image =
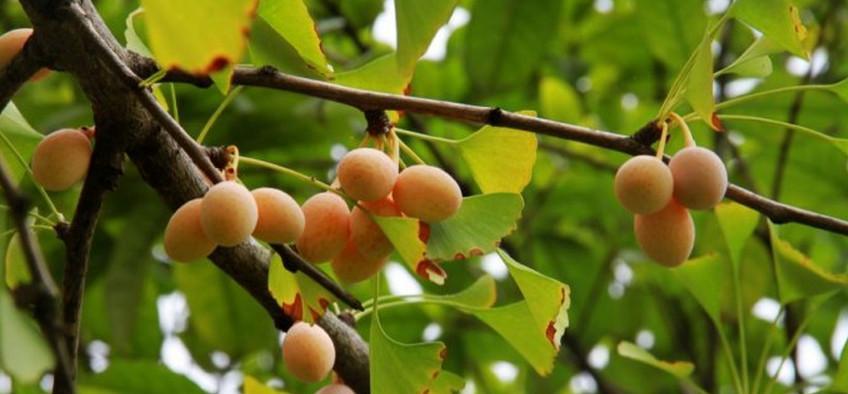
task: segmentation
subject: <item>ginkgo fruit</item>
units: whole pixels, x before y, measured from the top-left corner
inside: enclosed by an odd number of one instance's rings
[[[203,198],[201,214],[201,221],[205,234],[216,244],[229,247],[247,241],[255,228],[258,220],[258,209],[254,197],[246,187],[234,181],[225,181],[212,186]]]
[[[351,215],[351,239],[363,256],[370,259],[376,259],[388,256],[393,249],[393,245],[383,232],[379,225],[372,219],[371,215],[382,216],[400,216],[401,212],[390,196],[383,199],[371,202],[360,202],[361,208],[358,206],[353,208]]]
[[[341,252],[349,239],[350,231],[350,211],[343,198],[332,192],[322,192],[311,197],[301,206],[305,220],[305,225],[302,233],[296,243],[298,251],[305,260],[314,263],[320,263],[328,261]]]
[[[345,193],[352,198],[363,201],[374,201],[386,197],[392,190],[398,175],[398,169],[397,164],[383,152],[372,148],[358,148],[347,153],[340,161],[337,170],[338,180]]]
[[[163,243],[166,254],[175,261],[188,262],[204,258],[214,251],[216,245],[208,238],[203,230],[200,217],[201,211],[202,199],[198,198],[185,203],[173,213],[165,229],[164,239]]]
[[[618,170],[615,177],[614,188],[616,197],[625,208],[635,214],[649,214],[659,211],[669,203],[674,189],[672,174],[668,167],[659,159],[653,156],[645,155],[638,155],[625,162]]]
[[[0,36],[0,69],[5,68],[9,65],[14,57],[22,51],[24,46],[33,33],[33,29],[29,28],[21,28],[8,31]],[[31,81],[36,81],[45,77],[49,72],[47,68],[42,68],[31,77]]]
[[[646,255],[660,264],[671,267],[677,266],[687,260],[692,251],[695,237],[695,228],[689,211],[673,199],[664,208],[655,213],[635,216],[634,227],[635,236],[641,248]]]
[[[726,169],[720,158],[711,150],[699,147],[687,147],[677,152],[672,158],[669,164],[674,183],[674,196],[680,203],[688,208],[702,210],[711,209],[721,201],[728,187],[728,178]]]
[[[35,182],[50,191],[61,191],[69,188],[83,179],[89,168],[92,152],[91,140],[80,129],[60,129],[48,135],[40,141],[33,153],[31,166]]]
[[[297,322],[291,326],[287,332],[282,345],[283,361],[288,371],[297,378],[306,382],[317,382],[325,378],[332,369],[335,361],[335,349],[332,341],[328,334],[319,326],[301,322]]]
[[[393,199],[402,212],[409,216],[417,218],[428,223],[440,222],[453,216],[460,208],[462,201],[462,195],[459,185],[448,173],[437,167],[426,165],[415,165],[406,168],[399,175],[392,193]]]
[[[299,205],[289,194],[277,189],[265,187],[256,189],[251,192],[256,202],[258,213],[258,220],[252,236],[270,243],[284,244],[293,242],[302,234],[305,223],[304,214]]]
[[[355,394],[355,392],[349,387],[343,384],[330,384],[332,385],[325,386],[316,392],[315,394]]]
[[[388,260],[388,256],[384,256],[376,258],[369,258],[364,256],[359,250],[355,242],[350,241],[339,254],[332,259],[331,264],[332,269],[337,278],[343,283],[347,284],[351,284],[363,281],[371,277],[381,270]]]

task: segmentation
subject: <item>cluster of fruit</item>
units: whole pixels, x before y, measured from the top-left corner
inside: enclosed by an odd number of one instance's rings
[[[723,198],[728,185],[726,168],[720,159],[713,151],[695,146],[691,138],[686,147],[677,152],[667,165],[658,157],[646,155],[635,156],[623,164],[616,173],[614,189],[619,202],[628,210],[635,214],[634,231],[638,243],[647,256],[666,266],[674,267],[688,259],[694,246],[695,232],[694,224],[688,209],[705,210],[713,208]]]
[[[282,345],[283,360],[288,371],[297,378],[303,381],[312,383],[321,381],[330,373],[335,361],[335,349],[330,337],[321,327],[297,321],[287,332]],[[336,383],[325,386],[315,394],[354,394],[353,390],[341,383]]]

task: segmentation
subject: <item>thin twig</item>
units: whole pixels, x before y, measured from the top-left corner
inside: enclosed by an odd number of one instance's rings
[[[232,78],[233,84],[260,87],[294,92],[346,104],[362,110],[399,110],[437,116],[479,124],[487,124],[512,128],[584,143],[633,155],[654,153],[650,146],[659,136],[656,130],[652,130],[650,125],[632,136],[628,136],[511,112],[495,107],[487,107],[407,96],[367,91],[281,73],[270,67],[257,68],[247,67],[237,67]],[[848,221],[781,203],[731,183],[725,196],[760,212],[777,224],[793,222],[848,236]],[[143,60],[135,65],[142,74],[156,71],[155,65]],[[203,87],[209,79],[204,77],[189,81],[183,74],[173,81],[191,82]],[[171,80],[170,74],[163,79]]]

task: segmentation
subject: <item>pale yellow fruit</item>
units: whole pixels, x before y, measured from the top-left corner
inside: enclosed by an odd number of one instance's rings
[[[332,385],[325,386],[316,392],[315,394],[355,394],[355,392],[349,387],[343,384],[330,384]]]
[[[204,233],[200,219],[202,199],[198,198],[187,202],[175,211],[167,224],[163,241],[166,254],[175,261],[188,262],[204,258],[213,252],[216,246]]]
[[[332,192],[325,192],[314,195],[303,204],[302,209],[305,219],[304,229],[296,244],[299,253],[306,260],[313,263],[327,262],[343,250],[350,234],[350,211],[343,198]]]
[[[455,214],[460,208],[462,201],[461,191],[457,183],[448,173],[437,167],[426,165],[414,165],[407,168],[400,173],[392,193],[393,199],[402,212],[409,216],[417,218],[428,223],[435,223],[449,218]]]
[[[389,196],[383,199],[371,202],[360,202],[359,204],[366,209],[364,210],[358,206],[353,208],[351,215],[351,239],[363,256],[370,259],[377,259],[385,257],[389,255],[393,249],[393,245],[376,222],[372,219],[370,215],[384,216],[401,216],[400,210]]]
[[[303,212],[295,200],[285,192],[277,189],[264,187],[256,189],[251,192],[255,199],[258,211],[258,220],[252,236],[270,243],[284,244],[293,242],[302,234],[305,224],[305,220]]]
[[[351,284],[363,281],[371,277],[381,270],[388,260],[387,256],[376,258],[368,258],[362,255],[354,242],[348,242],[344,249],[331,261],[331,266],[334,273],[339,280],[346,284]]]
[[[726,169],[722,161],[713,151],[698,147],[687,147],[677,152],[672,158],[669,165],[674,181],[674,196],[681,204],[691,209],[706,210],[712,208],[721,201],[728,187],[728,177]]]
[[[60,129],[48,135],[40,141],[33,154],[31,163],[34,180],[48,191],[61,191],[69,188],[83,179],[87,172],[91,161],[92,147],[89,139],[80,129]]]
[[[33,33],[33,29],[29,28],[22,28],[9,31],[0,36],[0,69],[7,67],[15,56],[22,51],[24,46]],[[43,68],[30,78],[31,81],[37,81],[49,74],[49,69]]]
[[[641,155],[630,159],[621,166],[616,173],[614,186],[616,197],[625,208],[635,214],[648,214],[656,212],[666,206],[672,197],[673,187],[672,173],[662,161],[653,156]]]
[[[641,248],[648,257],[665,266],[672,267],[679,265],[688,259],[692,251],[695,238],[695,228],[689,211],[673,199],[661,210],[653,214],[635,215],[634,228],[635,236]]]
[[[358,148],[347,153],[339,163],[337,171],[339,183],[346,194],[354,199],[364,201],[372,201],[384,198],[391,192],[398,175],[398,166],[386,154],[381,151],[371,148]]]
[[[212,241],[219,245],[229,247],[237,245],[248,240],[258,221],[258,209],[254,197],[247,188],[233,181],[225,181],[212,186],[203,198],[201,214],[201,222],[205,233]]]
[[[332,369],[335,361],[335,349],[332,341],[328,334],[319,326],[297,321],[287,332],[282,345],[283,360],[287,370],[297,378],[305,382],[317,382],[324,379]]]

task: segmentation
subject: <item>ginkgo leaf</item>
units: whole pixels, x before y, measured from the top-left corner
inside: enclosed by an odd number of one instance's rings
[[[493,193],[500,192],[519,193],[530,183],[537,154],[537,139],[535,134],[513,129],[491,126],[487,125],[465,139],[458,141],[456,145],[460,150],[461,155],[468,165],[476,182],[480,187],[483,193]],[[535,112],[524,110],[523,115],[535,116]]]
[[[321,41],[314,22],[303,0],[276,0],[274,1],[261,1],[258,10],[258,15],[284,39],[292,46],[306,64],[327,79],[332,76],[333,69],[328,63],[325,55],[321,47]]]
[[[31,276],[20,242],[20,237],[18,233],[14,233],[10,239],[6,249],[5,258],[5,282],[9,289],[14,289],[23,284],[31,282]]]
[[[524,204],[521,195],[512,193],[494,193],[465,197],[459,211],[452,217],[444,221],[429,225],[430,232],[426,255],[428,259],[436,261],[463,259],[472,256],[476,256],[494,251],[502,238],[510,234],[515,229]]]
[[[138,8],[128,15],[125,21],[125,29],[124,34],[126,41],[126,48],[139,54],[148,57],[152,57],[153,55],[147,45],[136,31],[135,22],[136,17],[144,14],[144,10],[142,8]]]
[[[848,343],[844,343],[840,359],[836,374],[833,379],[833,382],[830,388],[838,392],[848,392]]]
[[[793,54],[805,58],[809,58],[809,49],[804,47],[804,41],[807,36],[807,30],[800,19],[798,8],[788,0],[774,0],[770,1],[754,0],[737,0],[733,4],[730,12],[737,18],[759,31],[779,45]]]
[[[617,348],[618,354],[622,356],[657,368],[673,375],[678,378],[687,378],[694,370],[694,366],[691,362],[679,361],[671,362],[659,360],[654,356],[640,347],[630,342],[622,341]]]
[[[414,270],[419,262],[423,259],[426,248],[425,243],[419,238],[420,224],[418,219],[406,217],[400,217],[371,215],[372,220],[374,220],[392,244],[401,258],[410,268]]]
[[[546,337],[554,348],[558,351],[560,347],[561,338],[569,324],[567,311],[570,306],[570,288],[563,283],[542,274],[516,261],[500,248],[497,252],[507,266],[511,276],[516,282],[528,305],[537,327],[537,333]]]
[[[430,42],[439,30],[450,18],[454,8],[459,0],[430,0],[426,1],[414,0],[395,0],[395,19],[397,23],[397,54],[396,59],[398,69],[401,75],[411,75],[419,58],[425,53],[430,46]]]
[[[295,320],[311,323],[316,321],[322,316],[334,298],[326,289],[301,272],[292,273],[284,268],[282,260],[278,254],[274,254],[269,264],[268,286],[272,295],[286,314]]]
[[[375,394],[390,393],[414,393],[421,394],[426,393],[440,373],[442,364],[447,350],[444,344],[440,342],[433,342],[410,344],[402,343],[391,338],[385,331],[380,321],[378,303],[375,303],[369,339],[370,355],[371,392]]]
[[[43,373],[52,368],[54,364],[54,358],[53,354],[41,335],[38,327],[28,315],[16,308],[10,296],[3,287],[0,291],[0,367],[17,381],[26,383],[33,382],[39,379]]]
[[[240,61],[246,49],[249,31],[259,0],[219,0],[212,2],[157,0],[141,0],[144,12],[151,51],[158,63],[166,69],[180,69],[193,74],[206,75]]]
[[[726,266],[718,254],[708,254],[685,262],[679,266],[671,269],[675,276],[692,295],[700,305],[714,321],[718,323],[720,318],[721,299],[723,294],[722,289],[729,275]]]
[[[466,383],[465,379],[458,375],[450,372],[442,370],[438,375],[431,385],[427,394],[454,394],[460,392],[465,387]]]
[[[799,251],[786,241],[779,237],[778,227],[768,220],[775,273],[777,281],[779,300],[784,304],[797,300],[834,291],[848,289],[848,274],[836,274],[826,271],[814,263],[810,258]]]
[[[15,156],[13,149],[6,142],[10,142],[17,152],[21,154],[25,160],[29,160],[36,146],[44,136],[34,130],[20,112],[13,102],[9,102],[0,115],[0,132],[5,137],[0,144],[0,156],[7,158],[6,165],[14,179],[20,179],[26,173],[27,169],[17,160],[12,160]]]
[[[771,60],[768,55],[779,52],[783,49],[767,36],[761,36],[736,59],[729,65],[723,69],[716,72],[716,76],[727,74],[736,74],[740,76],[755,77],[764,77],[770,75],[773,68]]]
[[[534,316],[527,301],[521,301],[509,305],[488,309],[467,311],[488,325],[501,336],[520,354],[524,357],[536,371],[539,375],[546,375],[552,371],[557,350],[545,335],[532,335],[528,333],[528,322],[534,321]]]
[[[276,390],[269,387],[265,385],[253,377],[248,375],[244,379],[244,384],[243,386],[244,394],[286,394],[285,392]]]
[[[485,275],[481,277],[470,286],[458,293],[438,297],[438,298],[470,307],[479,308],[488,308],[494,305],[497,296],[495,279],[489,275]]]
[[[708,126],[715,130],[723,130],[720,120],[715,115],[715,101],[713,91],[713,58],[711,46],[711,41],[707,39],[703,39],[697,48],[693,65],[687,79],[687,85],[685,95],[689,103],[702,120],[706,122]]]
[[[759,212],[753,210],[736,202],[728,201],[719,204],[715,208],[715,213],[717,218],[732,261],[735,266],[738,266],[743,248],[748,240],[754,232],[759,221]]]

